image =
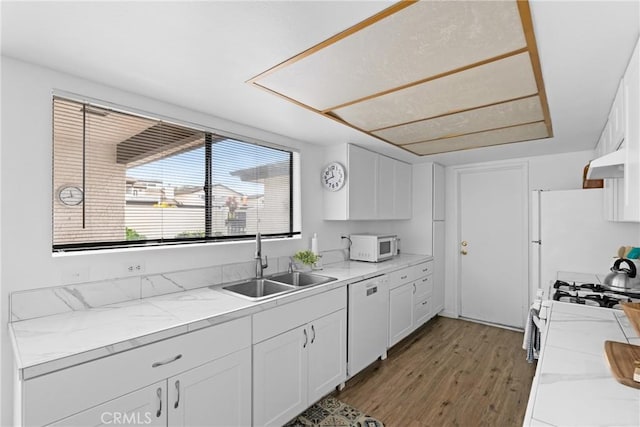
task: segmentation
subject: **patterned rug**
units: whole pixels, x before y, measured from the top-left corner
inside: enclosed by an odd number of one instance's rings
[[[321,427],[384,427],[383,423],[340,401],[332,397],[327,397],[312,406],[299,415],[294,419],[286,424],[285,427],[300,427],[304,426]]]

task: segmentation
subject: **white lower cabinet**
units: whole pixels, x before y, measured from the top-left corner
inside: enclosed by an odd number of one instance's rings
[[[253,355],[254,395],[254,426],[280,426],[293,418],[345,380],[346,376],[346,310],[343,309],[254,345]]]
[[[341,288],[253,315],[254,327],[253,366],[253,426],[280,426],[290,420],[310,406],[338,385],[346,380],[346,288]]]
[[[232,426],[251,426],[251,347],[244,349],[171,378],[167,382],[168,400],[168,425],[184,427],[201,426],[221,427]]]
[[[297,414],[306,409],[308,397],[308,360],[306,347],[308,343],[307,327],[304,325],[257,344],[253,348],[253,387],[254,401],[253,405],[254,425],[258,426],[282,424]]]
[[[390,307],[389,318],[389,348],[412,332],[414,322],[413,320],[414,312],[412,308],[413,304],[413,283],[407,283],[390,291],[389,302]]]
[[[198,425],[217,426],[251,426],[251,318],[243,318],[185,334],[43,375],[17,382],[17,412],[15,426],[88,426],[115,425],[194,426]]]
[[[120,425],[129,426],[141,425],[156,426],[251,426],[251,351],[249,347],[245,349],[168,379],[112,400],[49,425],[57,427],[92,426]]]
[[[433,303],[433,260],[390,273],[389,310],[389,338],[388,347],[393,346],[435,315]]]

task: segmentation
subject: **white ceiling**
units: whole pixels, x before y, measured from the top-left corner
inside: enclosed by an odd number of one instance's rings
[[[2,55],[45,66],[122,89],[311,143],[326,145],[352,142],[410,162],[438,161],[446,165],[593,149],[604,124],[619,81],[640,31],[640,1],[530,1],[532,15],[555,137],[547,139],[422,157],[418,157],[249,85],[244,81],[394,4],[388,1],[305,1],[55,2],[4,1],[0,4]]]

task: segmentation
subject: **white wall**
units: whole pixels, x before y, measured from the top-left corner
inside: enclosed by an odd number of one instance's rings
[[[254,247],[253,242],[199,245],[180,247],[114,251],[53,257],[51,252],[52,148],[52,90],[61,90],[159,115],[181,120],[300,150],[301,159],[302,238],[287,241],[265,242],[262,251],[271,258],[292,255],[295,251],[309,247],[312,234],[318,232],[320,251],[345,247],[339,236],[353,232],[374,231],[389,232],[394,229],[394,222],[366,222],[322,221],[323,199],[319,176],[324,160],[323,148],[170,104],[8,58],[2,57],[1,68],[2,88],[1,123],[0,197],[2,238],[0,244],[0,291],[0,348],[2,385],[0,391],[2,417],[0,425],[12,425],[12,351],[7,331],[8,295],[14,291],[59,285],[74,272],[81,272],[90,281],[122,276],[123,265],[133,259],[144,262],[148,274],[252,260]]]
[[[528,183],[529,191],[536,189],[553,190],[578,189],[582,187],[582,175],[584,166],[595,157],[593,150],[542,156],[514,159],[506,162],[527,162],[529,171]],[[458,316],[458,288],[456,271],[458,254],[457,229],[457,219],[448,217],[446,223],[445,310],[445,315]],[[464,167],[500,165],[505,161],[496,161],[460,166],[461,167],[451,166],[446,168],[446,206],[447,212],[454,212],[456,194],[454,186],[454,177],[457,169]]]

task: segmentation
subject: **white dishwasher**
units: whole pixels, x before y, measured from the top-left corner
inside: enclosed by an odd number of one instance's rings
[[[389,299],[389,280],[387,275],[382,275],[350,284],[348,294],[348,378],[353,376],[380,357],[385,360],[387,346]]]

